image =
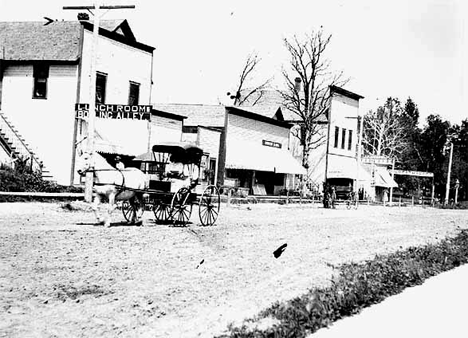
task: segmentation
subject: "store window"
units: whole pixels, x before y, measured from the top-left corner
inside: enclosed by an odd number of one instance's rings
[[[348,150],[351,150],[352,148],[352,142],[353,134],[353,130],[349,130],[348,143]]]
[[[131,105],[138,105],[139,103],[140,84],[135,82],[130,81],[129,96],[128,104]]]
[[[339,135],[339,127],[335,127],[334,143],[334,147],[336,148],[338,147]]]
[[[35,64],[33,67],[33,77],[34,81],[33,90],[33,99],[47,99],[47,88],[49,73],[49,65],[45,64]]]
[[[103,73],[97,72],[96,77],[96,104],[105,104],[106,92],[107,74]]]
[[[342,129],[342,133],[341,148],[344,149],[345,149],[346,133],[346,129],[344,128]]]

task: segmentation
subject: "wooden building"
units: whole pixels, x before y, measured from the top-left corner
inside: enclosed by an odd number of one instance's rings
[[[289,150],[290,124],[283,121],[279,115],[275,118],[252,112],[247,108],[229,107],[218,105],[210,105],[158,104],[153,107],[156,109],[188,116],[184,123],[183,140],[195,143],[210,154],[206,170],[212,175],[211,179],[220,186],[227,186],[235,188],[244,194],[273,195],[291,186],[295,175],[303,175],[305,171],[300,164],[292,155]]]
[[[90,70],[93,23],[86,21],[55,21],[48,24],[41,22],[0,22],[0,114],[6,118],[16,133],[9,132],[7,138],[25,139],[30,149],[49,171],[51,178],[61,184],[70,184],[74,182],[75,171],[74,166],[76,145],[81,148],[86,142],[86,122],[76,118],[75,103],[89,103],[89,86],[96,85],[96,103],[107,104],[148,105],[150,101],[152,80],[153,47],[138,42],[126,20],[101,21],[96,59],[97,80],[95,84],[90,84]],[[141,148],[145,151],[148,144],[149,133],[148,122],[132,120],[113,121],[96,119],[96,131],[102,135],[108,134],[116,128],[125,131],[119,135],[122,143],[132,139],[134,134],[140,139]],[[0,123],[2,131],[8,127]]]

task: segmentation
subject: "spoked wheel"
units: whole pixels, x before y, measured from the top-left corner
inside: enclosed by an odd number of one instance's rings
[[[216,221],[218,217],[220,206],[220,196],[219,191],[217,187],[213,185],[209,185],[204,191],[201,197],[199,204],[199,216],[201,223],[205,226],[209,226],[213,225]]]
[[[133,197],[132,199],[123,201],[122,204],[122,212],[126,221],[130,223],[135,222],[139,219],[140,219],[143,214],[144,210],[144,206],[142,202],[137,198]]]
[[[155,203],[153,206],[153,211],[155,216],[156,222],[164,223],[170,220],[171,218],[171,206],[165,203]]]
[[[189,221],[192,211],[192,202],[190,198],[191,193],[189,189],[185,187],[178,190],[174,195],[172,199],[171,206],[171,218],[175,225],[185,226]]]

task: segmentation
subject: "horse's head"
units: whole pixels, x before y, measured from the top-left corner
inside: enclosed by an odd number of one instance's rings
[[[76,167],[77,171],[80,176],[85,176],[86,172],[90,171],[94,169],[94,165],[92,161],[92,158],[91,153],[87,152],[83,152],[79,157],[77,161]]]

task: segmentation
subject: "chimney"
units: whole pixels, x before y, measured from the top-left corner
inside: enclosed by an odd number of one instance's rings
[[[296,77],[294,81],[295,81],[295,91],[298,92],[301,90],[301,79],[300,77]]]
[[[77,14],[77,17],[79,21],[89,21],[89,14],[87,13],[81,12]]]

